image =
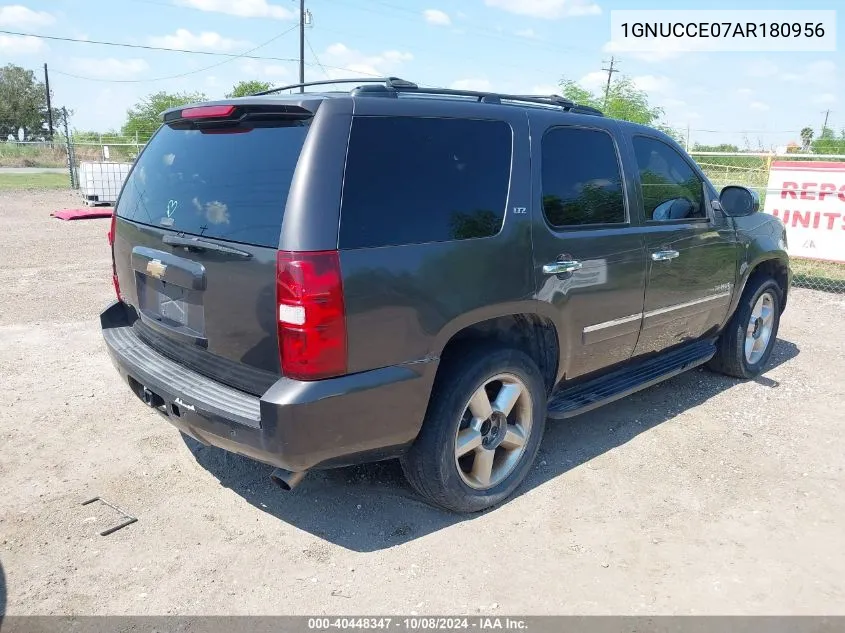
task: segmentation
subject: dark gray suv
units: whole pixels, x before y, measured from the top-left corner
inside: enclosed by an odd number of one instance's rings
[[[653,129],[616,120],[565,99],[423,88],[394,78],[358,84],[351,92],[268,94],[177,108],[164,113],[163,124],[136,162],[119,198],[111,232],[116,300],[100,317],[112,361],[137,395],[183,432],[197,440],[277,466],[273,479],[288,490],[309,470],[398,457],[412,486],[434,504],[458,511],[479,511],[509,497],[532,466],[548,418],[572,417],[704,363],[733,376],[748,378],[762,372],[771,352],[791,281],[783,224],[760,212],[756,194],[739,186],[716,191],[699,168],[672,139]]]

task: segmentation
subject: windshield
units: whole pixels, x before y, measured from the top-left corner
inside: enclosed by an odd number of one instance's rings
[[[116,210],[118,216],[138,222],[185,233],[262,246],[277,247],[285,204],[293,175],[308,129],[308,121],[287,120],[260,127],[236,127],[212,130],[179,129],[166,125],[155,135],[139,158],[127,181]]]

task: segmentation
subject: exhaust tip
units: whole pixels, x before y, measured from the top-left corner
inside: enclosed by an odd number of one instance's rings
[[[270,475],[271,480],[280,488],[285,491],[290,491],[298,485],[304,478],[306,474],[306,471],[294,472],[288,471],[277,467]]]

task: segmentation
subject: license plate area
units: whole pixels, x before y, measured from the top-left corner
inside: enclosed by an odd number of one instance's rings
[[[202,301],[202,291],[186,288],[176,284],[154,278],[136,271],[136,286],[138,295],[139,311],[146,320],[158,326],[199,340],[205,337],[205,325]]]

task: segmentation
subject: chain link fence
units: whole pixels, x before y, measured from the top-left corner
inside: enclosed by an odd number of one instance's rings
[[[743,185],[756,191],[760,195],[761,209],[765,208],[767,196],[782,196],[781,188],[769,189],[770,169],[773,161],[845,163],[845,155],[830,155],[796,154],[777,155],[769,153],[731,153],[697,152],[692,151],[691,156],[700,166],[717,189],[729,185]],[[837,293],[845,293],[845,263],[839,262],[805,258],[793,255],[791,261],[794,274],[794,282],[796,286]],[[833,222],[836,229],[841,228],[845,229],[845,203],[840,218],[823,218],[824,222]],[[845,262],[845,246],[839,256]],[[789,230],[790,222],[787,218],[783,218]],[[817,195],[819,190],[811,191],[809,195]],[[838,190],[835,195],[841,195]]]
[[[95,198],[85,201],[91,204],[111,203],[116,196],[128,168],[141,152],[153,131],[130,137],[114,134],[78,133],[56,134],[52,142],[44,140],[21,142],[10,139],[0,139],[0,166],[67,168],[70,186],[75,189],[93,187]],[[768,190],[770,170],[773,161],[808,162],[845,162],[845,155],[834,155],[751,153],[744,152],[726,153],[692,151],[691,156],[701,167],[717,189],[733,184],[749,187],[759,194],[763,209],[768,196],[781,196],[781,190]],[[793,254],[792,259],[795,286],[845,294],[845,262],[803,258]],[[845,229],[845,203],[837,227]],[[845,249],[836,259],[845,260]],[[60,120],[57,131],[65,132],[60,126],[66,122]],[[82,164],[94,164],[95,166],[82,169]],[[837,197],[845,193],[836,191]]]

